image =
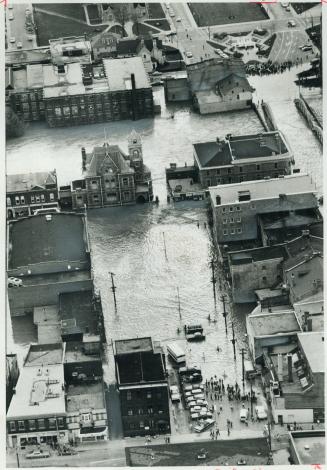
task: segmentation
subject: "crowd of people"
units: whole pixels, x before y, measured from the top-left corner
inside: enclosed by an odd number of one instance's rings
[[[261,76],[264,75],[268,75],[282,73],[286,71],[291,69],[293,66],[297,66],[303,63],[302,58],[298,59],[298,58],[294,61],[287,61],[280,63],[273,63],[270,59],[266,63],[250,64],[245,64],[246,73],[249,75],[257,75]]]

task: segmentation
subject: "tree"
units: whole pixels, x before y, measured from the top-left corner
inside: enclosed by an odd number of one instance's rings
[[[6,137],[8,138],[19,137],[23,135],[25,130],[25,126],[23,121],[20,119],[18,117],[14,112],[9,106],[6,106]]]
[[[120,23],[124,31],[126,21],[128,21],[128,8],[126,5],[122,4],[113,4],[114,13],[116,21]]]

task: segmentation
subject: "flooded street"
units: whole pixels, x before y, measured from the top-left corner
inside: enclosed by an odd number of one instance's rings
[[[233,383],[241,377],[240,347],[245,346],[245,312],[232,313],[228,305],[228,336],[226,337],[220,297],[218,292],[216,310],[214,304],[210,264],[213,254],[213,248],[206,222],[206,209],[199,203],[169,205],[166,201],[165,167],[171,162],[182,164],[192,162],[192,142],[223,137],[228,133],[239,134],[254,133],[263,129],[254,111],[198,116],[186,106],[165,106],[162,89],[155,93],[161,98],[162,114],[153,120],[106,123],[105,128],[110,143],[120,145],[123,150],[127,150],[127,137],[134,127],[142,136],[144,161],[152,171],[154,194],[159,196],[160,206],[150,205],[89,210],[88,217],[95,285],[101,291],[109,353],[111,340],[150,335],[164,344],[175,339],[183,341],[189,363],[199,365],[203,370],[205,378],[227,375],[227,382]],[[45,124],[30,125],[24,137],[9,141],[7,147],[7,172],[12,173],[56,169],[59,184],[64,184],[81,175],[81,147],[85,146],[88,151],[104,142],[104,125],[58,129],[48,129]],[[297,91],[293,82],[294,72],[281,75],[261,78],[251,77],[251,82],[257,89],[257,96],[270,102],[278,124],[293,148],[297,167],[310,172],[321,189],[321,168],[322,154],[320,145],[305,124],[292,102]],[[13,339],[23,352],[30,341],[35,341],[35,331],[30,318],[15,318],[13,322]],[[177,330],[187,323],[202,323],[207,339],[202,343],[186,343],[181,332],[179,336]],[[111,289],[110,271],[114,272],[117,289],[117,313],[115,311]],[[237,361],[234,361],[231,339],[231,324],[233,320],[237,340]],[[106,374],[109,381],[115,378],[110,356]],[[177,288],[180,294],[181,317],[178,309]],[[208,315],[217,322],[209,322]],[[267,82],[271,82],[270,93]],[[218,344],[222,351],[217,353]]]

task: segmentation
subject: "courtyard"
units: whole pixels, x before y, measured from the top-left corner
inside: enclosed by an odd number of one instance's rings
[[[248,3],[246,9],[242,3],[189,3],[188,5],[196,22],[199,27],[207,26],[220,25],[257,21],[261,21],[269,18],[263,7],[259,4],[255,3]]]

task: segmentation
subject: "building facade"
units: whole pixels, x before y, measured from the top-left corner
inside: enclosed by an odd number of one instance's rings
[[[143,155],[141,138],[134,130],[129,137],[128,142],[128,154],[126,154],[117,146],[106,143],[101,147],[95,147],[92,153],[88,154],[82,148],[82,160],[84,171],[84,179],[72,181],[72,207],[76,210],[86,207],[91,208],[119,205],[133,204],[137,202],[144,202],[151,201],[153,197],[151,177],[151,173],[147,167],[143,162]]]
[[[56,170],[49,172],[42,172],[22,174],[8,175],[6,177],[6,181],[7,185],[6,190],[7,218],[10,219],[31,215],[38,209],[45,208],[58,209],[58,191]]]
[[[115,341],[115,361],[117,384],[119,392],[124,436],[129,437],[161,434],[170,432],[169,398],[168,385],[164,356],[161,348],[153,344],[151,338],[139,338],[135,339]]]
[[[119,58],[132,57],[137,56],[141,58],[143,62],[146,71],[150,73],[156,68],[156,64],[163,65],[165,62],[165,55],[163,51],[162,41],[155,38],[149,39],[138,38],[132,39],[128,38],[124,39],[125,38],[118,40],[117,47],[117,57]]]
[[[273,213],[285,214],[290,213],[300,213],[309,209],[318,209],[318,203],[315,186],[308,175],[302,174],[300,175],[290,175],[280,178],[224,185],[209,188],[213,218],[213,227],[217,243],[225,243],[240,242],[248,240],[257,240],[260,233],[258,221],[258,215],[262,214]]]
[[[284,137],[280,131],[275,131],[252,135],[238,136],[227,135],[225,139],[217,139],[216,141],[199,143],[193,144],[194,165],[198,169],[200,182],[205,189],[212,186],[264,179],[267,178],[274,178],[291,174],[291,166],[293,161],[293,155]]]

